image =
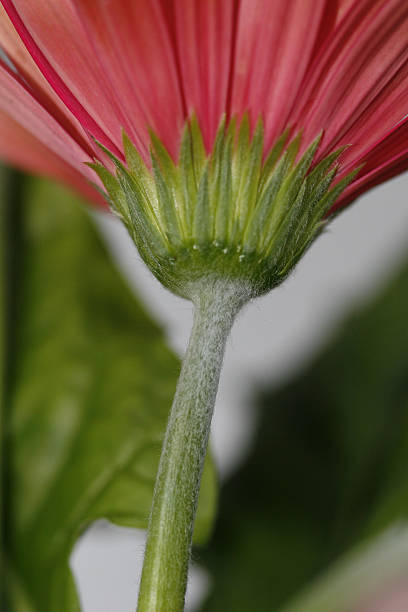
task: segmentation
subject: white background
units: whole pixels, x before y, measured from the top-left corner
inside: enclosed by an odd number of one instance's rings
[[[355,305],[367,299],[377,291],[408,254],[408,175],[393,180],[365,195],[335,220],[302,260],[291,277],[280,287],[267,296],[249,305],[236,322],[228,345],[212,431],[212,445],[221,476],[225,480],[243,459],[250,444],[257,416],[247,410],[245,400],[253,385],[258,381],[276,384],[293,374],[316,352],[344,315]],[[143,554],[144,532],[120,528],[101,522],[90,529],[76,545],[71,562],[79,587],[84,612],[134,612]],[[164,327],[170,344],[181,357],[185,348],[192,320],[190,304],[164,290],[140,261],[124,229],[114,218],[98,214],[97,220],[113,253],[129,282],[148,309]],[[193,610],[210,585],[210,579],[201,568],[193,568],[188,598],[188,610]]]

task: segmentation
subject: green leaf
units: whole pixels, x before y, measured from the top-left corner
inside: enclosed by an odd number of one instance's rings
[[[259,429],[248,461],[222,489],[220,510],[213,541],[204,558],[213,575],[213,591],[203,609],[207,612],[222,612],[226,610],[267,612],[278,610],[323,573],[344,554],[398,522],[405,523],[408,518],[408,358],[408,263],[380,296],[351,315],[321,354],[296,378],[280,389],[266,389],[255,398],[253,409],[260,414]],[[323,607],[324,612],[331,612],[333,608]],[[309,607],[315,612],[321,609]]]
[[[162,439],[179,369],[179,362],[166,347],[162,332],[143,310],[116,270],[88,216],[61,187],[31,178],[23,187],[19,226],[12,228],[19,254],[18,267],[13,271],[17,290],[11,319],[14,360],[6,394],[9,438],[7,466],[11,486],[8,504],[7,581],[11,591],[12,612],[73,612],[79,609],[67,561],[76,538],[92,521],[104,517],[118,524],[146,528]],[[213,467],[207,462],[195,534],[196,543],[204,542],[210,530],[215,504],[215,481]]]

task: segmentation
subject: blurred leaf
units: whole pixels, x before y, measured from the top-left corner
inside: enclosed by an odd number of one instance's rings
[[[144,312],[116,270],[86,213],[73,201],[74,197],[59,187],[42,181],[30,180],[23,187],[19,230],[15,237],[14,248],[17,255],[14,271],[17,291],[11,316],[14,357],[7,398],[8,430],[8,464],[11,486],[9,493],[8,581],[13,591],[13,612],[72,612],[79,609],[67,562],[72,546],[79,534],[91,521],[103,517],[122,525],[146,527],[163,434],[180,364],[166,347],[162,332]],[[195,533],[196,541],[201,542],[207,538],[214,512],[215,482],[213,470],[208,463]]]
[[[347,320],[331,343],[305,372],[280,390],[266,390],[257,398],[255,407],[260,413],[259,429],[248,461],[224,487],[221,497],[221,508],[212,545],[205,554],[200,553],[214,575],[214,589],[203,609],[208,612],[229,610],[267,612],[278,609],[334,560],[357,543],[377,533],[408,514],[408,265],[385,291],[372,303],[362,308]]]
[[[387,531],[371,541],[369,545],[360,546],[334,564],[332,568],[316,583],[290,605],[284,608],[283,612],[349,612],[353,610],[368,610],[366,606],[380,598],[386,599],[391,596],[400,583],[405,584],[408,576],[408,528],[407,524],[397,526]]]
[[[7,376],[7,372],[5,355],[7,351],[7,334],[6,305],[8,301],[8,293],[6,288],[8,283],[8,245],[7,236],[8,216],[9,208],[0,205],[0,610],[6,612],[7,601],[6,600],[5,567],[4,551],[5,545],[6,506],[5,502],[6,482],[4,465],[5,447],[5,404],[4,400],[5,396],[5,383]],[[4,200],[6,193],[5,169],[0,165],[0,202]]]

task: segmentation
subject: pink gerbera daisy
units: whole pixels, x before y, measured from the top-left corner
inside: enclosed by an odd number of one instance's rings
[[[265,292],[284,279],[332,214],[368,189],[408,168],[408,0],[57,0],[0,0],[0,156],[21,167],[61,179],[98,204],[105,205],[106,199],[126,225],[146,263],[165,286],[194,301],[197,314],[166,434],[152,510],[139,607],[139,611],[178,611],[182,609],[197,497],[225,342],[237,310],[251,297]]]

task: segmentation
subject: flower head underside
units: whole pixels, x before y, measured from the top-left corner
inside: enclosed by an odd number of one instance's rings
[[[323,220],[368,189],[408,168],[408,5],[406,0],[136,0],[59,0],[56,12],[54,0],[0,0],[0,156],[15,164],[63,180],[102,206],[101,191],[108,192],[110,203],[125,222],[144,259],[167,286],[185,294],[184,266],[190,266],[190,276],[198,273],[201,256],[234,274],[244,274],[248,261],[257,261],[256,292],[263,292],[284,278],[323,226]],[[164,272],[163,257],[173,260],[173,273]]]
[[[199,124],[195,116],[187,122],[183,132],[178,159],[175,163],[157,135],[151,134],[150,163],[146,164],[125,133],[123,138],[126,166],[100,144],[101,149],[114,164],[115,172],[111,172],[100,162],[91,164],[104,185],[108,202],[125,224],[145,262],[164,285],[187,298],[195,283],[211,276],[245,281],[251,285],[254,297],[281,283],[325,225],[325,216],[339,196],[353,179],[358,169],[339,180],[335,180],[343,147],[317,162],[320,135],[300,154],[302,139],[300,134],[291,139],[285,131],[265,157],[263,121],[258,122],[252,134],[247,114],[240,123],[233,119],[227,124],[224,118],[220,123],[212,152],[207,154]]]

